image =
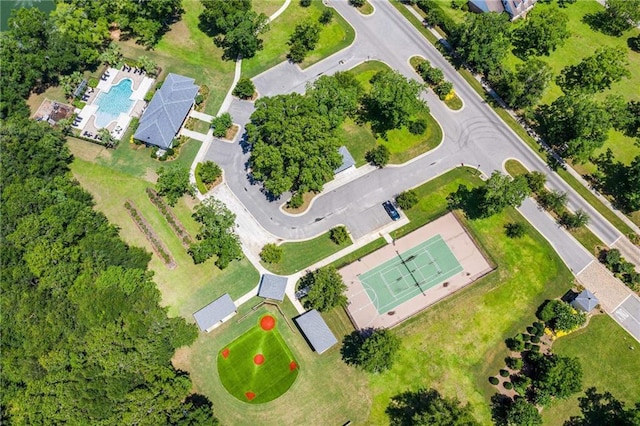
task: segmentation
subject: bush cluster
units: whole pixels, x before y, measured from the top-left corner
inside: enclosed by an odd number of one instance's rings
[[[265,262],[271,264],[275,264],[279,263],[282,259],[283,251],[282,247],[278,246],[273,243],[269,243],[262,247],[260,254],[260,258]]]
[[[549,300],[542,305],[537,314],[539,319],[545,322],[552,330],[569,332],[583,325],[586,321],[586,313],[576,311],[572,306],[567,303],[560,300]]]
[[[493,376],[489,377],[489,382],[493,385],[498,385],[499,381],[500,380],[496,377]]]
[[[444,73],[438,68],[432,67],[429,61],[423,60],[415,67],[417,72],[423,79],[433,90],[440,100],[445,100],[448,94],[452,91],[453,87],[452,83],[444,79]]]
[[[330,231],[330,237],[333,242],[338,245],[339,245],[343,244],[349,240],[349,234],[345,226],[337,226],[339,227],[332,228]]]
[[[159,210],[165,218],[174,232],[181,241],[183,246],[187,249],[193,243],[193,239],[188,233],[181,222],[174,214],[161,196],[154,190],[148,187],[146,190],[150,200]]]
[[[630,288],[635,291],[640,290],[640,274],[636,271],[633,263],[627,261],[621,254],[618,249],[603,249],[599,255],[599,259],[610,271]]]
[[[154,250],[165,263],[170,265],[173,261],[170,255],[164,247],[164,246],[155,233],[141,214],[133,204],[131,201],[125,201],[124,206],[138,227],[144,234],[151,244]]]

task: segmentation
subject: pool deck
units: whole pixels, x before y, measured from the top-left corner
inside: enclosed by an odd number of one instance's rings
[[[107,69],[109,76],[104,80],[100,80],[96,88],[91,92],[87,101],[87,105],[81,110],[76,112],[81,119],[78,125],[74,127],[80,131],[82,136],[89,133],[95,136],[101,128],[96,125],[95,121],[98,108],[94,103],[99,93],[104,92],[109,92],[111,88],[126,79],[132,80],[131,87],[133,92],[128,99],[136,101],[129,111],[125,113],[121,113],[116,120],[111,121],[106,127],[114,138],[120,140],[127,128],[132,118],[139,118],[146,107],[145,96],[155,82],[155,80],[144,75],[132,73],[134,71],[125,71],[112,68]]]
[[[482,254],[464,228],[451,212],[420,228],[384,247],[346,266],[339,271],[347,287],[348,313],[358,328],[362,329],[367,327],[382,328],[391,328],[439,301],[469,285],[492,271],[492,267]],[[462,271],[448,278],[446,282],[438,284],[426,290],[422,293],[398,305],[389,313],[381,315],[367,293],[359,278],[360,274],[367,272],[393,258],[397,257],[396,251],[405,252],[438,234],[440,234],[462,267]]]

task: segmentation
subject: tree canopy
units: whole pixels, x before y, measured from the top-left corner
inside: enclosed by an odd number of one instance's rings
[[[246,126],[247,138],[252,148],[250,160],[253,178],[263,182],[265,190],[277,197],[288,190],[303,193],[309,191],[321,191],[324,184],[332,178],[335,170],[342,162],[342,158],[338,152],[339,140],[336,134],[336,130],[347,116],[356,111],[361,90],[359,83],[348,74],[339,73],[333,76],[322,76],[312,85],[308,87],[305,96],[295,93],[262,98],[256,100],[256,109],[251,118],[251,122]]]
[[[391,426],[472,426],[480,424],[474,418],[469,404],[461,405],[457,399],[444,397],[435,389],[420,388],[416,391],[409,391],[393,396],[385,412],[389,417]]]
[[[532,370],[532,379],[533,401],[537,404],[545,406],[550,404],[553,398],[565,399],[582,389],[582,381],[583,373],[581,365],[577,358],[564,357],[553,354],[549,355],[539,355],[531,358]]]
[[[514,401],[509,398],[502,398],[497,395],[492,398],[492,411],[495,424],[499,426],[538,426],[542,425],[542,417],[535,406],[527,402],[527,400],[521,397],[517,397]]]
[[[347,364],[355,366],[369,373],[379,373],[390,369],[394,364],[396,355],[400,347],[401,341],[391,330],[385,329],[364,329],[355,331],[349,335],[345,336],[341,350],[342,358]]]
[[[314,49],[320,38],[320,33],[321,29],[320,25],[309,20],[305,20],[297,25],[296,26],[287,44],[290,46],[289,59],[295,63],[299,63],[303,61],[308,52]]]
[[[630,76],[628,68],[627,52],[620,47],[613,48],[601,48],[597,49],[594,55],[585,58],[578,64],[565,67],[556,80],[557,84],[562,88],[565,93],[572,92],[580,92],[592,94],[610,88],[612,84]]]
[[[214,198],[207,198],[200,204],[196,206],[193,217],[201,226],[196,238],[199,241],[191,245],[189,252],[196,264],[202,263],[213,256],[217,256],[215,263],[218,268],[223,269],[227,267],[232,260],[240,260],[243,256],[239,238],[235,231],[235,215],[221,201]]]
[[[158,178],[156,187],[159,194],[166,197],[169,205],[174,207],[180,197],[185,194],[194,195],[195,192],[193,187],[190,182],[189,175],[189,169],[185,166],[181,166],[176,164],[168,167],[162,167],[158,169]]]
[[[521,175],[514,178],[503,174],[498,171],[494,171],[486,183],[481,192],[480,209],[485,217],[491,216],[500,212],[508,206],[514,207],[518,207],[531,192],[529,188],[525,177]]]
[[[478,71],[487,75],[499,66],[510,50],[510,25],[508,15],[504,13],[483,13],[479,14],[466,14],[464,23],[455,29],[450,38],[456,51],[461,57]]]
[[[596,163],[601,174],[598,179],[602,189],[607,193],[613,196],[616,202],[616,205],[626,212],[632,212],[640,209],[640,156],[636,156],[629,165],[614,161],[612,154],[609,149],[606,153],[599,157]]]
[[[587,16],[589,22],[592,26],[606,34],[616,36],[620,36],[626,31],[640,24],[640,0],[606,0],[604,10],[591,16]]]
[[[514,72],[501,67],[492,74],[490,78],[501,98],[512,108],[525,108],[533,106],[540,100],[544,91],[552,79],[553,73],[549,65],[545,62],[536,58],[528,58],[522,64],[517,64]]]
[[[418,98],[424,87],[414,80],[409,80],[397,71],[384,70],[377,73],[371,78],[371,91],[363,98],[363,104],[366,111],[367,118],[371,123],[374,131],[383,135],[389,130],[397,129],[407,124],[413,115],[428,108],[425,102]]]
[[[117,228],[109,223],[104,215],[93,210],[93,199],[70,176],[68,165],[71,158],[63,136],[46,124],[14,117],[4,122],[0,130],[2,201],[0,205],[2,244],[0,248],[3,328],[0,340],[2,354],[0,376],[3,386],[3,420],[17,424],[123,424],[193,424],[196,418],[208,424],[215,424],[210,403],[204,398],[187,398],[193,388],[188,375],[172,368],[171,361],[175,348],[193,343],[198,331],[181,318],[167,316],[167,309],[160,306],[160,295],[147,268],[151,255],[140,248],[127,246],[119,237]]]
[[[570,34],[567,28],[568,16],[556,7],[544,9],[535,8],[527,14],[525,24],[520,27],[513,32],[513,43],[515,47],[514,52],[520,56],[541,55],[548,55],[563,44]]]
[[[305,307],[323,312],[327,311],[337,306],[345,305],[347,301],[345,293],[347,288],[335,267],[328,266],[317,269],[316,271],[307,273],[301,280],[300,286],[310,288],[304,301]]]
[[[617,399],[609,392],[600,393],[595,387],[591,387],[585,392],[585,396],[579,398],[579,406],[581,411],[581,415],[572,417],[564,423],[564,426],[593,426],[606,425],[635,426],[640,424],[640,402],[636,402],[634,406],[625,409],[625,403]]]

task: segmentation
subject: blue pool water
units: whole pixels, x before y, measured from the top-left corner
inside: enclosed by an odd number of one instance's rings
[[[128,99],[133,92],[131,79],[124,79],[116,85],[111,87],[110,92],[103,92],[99,94],[94,102],[98,107],[96,114],[95,123],[98,128],[106,127],[111,122],[117,120],[120,113],[128,113],[135,101]]]

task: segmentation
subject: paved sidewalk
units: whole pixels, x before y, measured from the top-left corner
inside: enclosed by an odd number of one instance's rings
[[[192,109],[190,113],[189,112],[189,116],[205,122],[211,122],[211,121],[214,117],[208,114],[203,113]]]
[[[182,128],[179,133],[181,135],[197,140],[204,142],[207,138],[207,135],[194,131],[184,128]]]

